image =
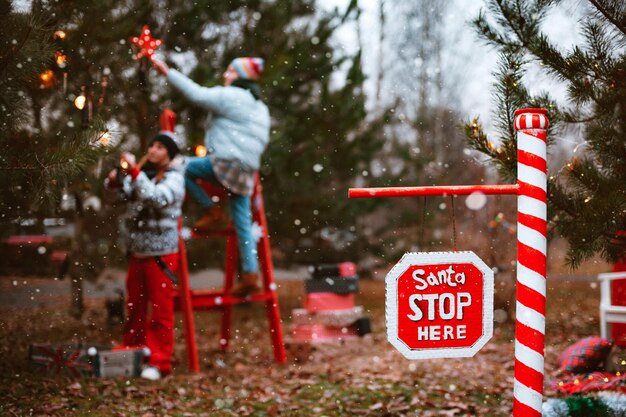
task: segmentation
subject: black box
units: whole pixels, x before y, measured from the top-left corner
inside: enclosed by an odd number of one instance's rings
[[[350,277],[356,275],[356,265],[351,262],[343,262],[341,263],[326,264],[322,264],[314,265],[309,267],[309,271],[312,278],[317,279],[331,277]]]
[[[357,333],[359,336],[363,336],[372,332],[371,327],[371,322],[369,318],[370,317],[362,317],[358,319],[357,320],[354,325],[356,328]]]
[[[108,350],[98,351],[94,356],[94,371],[96,376],[101,377],[136,377],[141,374],[142,366],[147,355],[146,349],[128,349],[124,350]]]
[[[358,281],[358,276],[354,276],[352,277],[329,277],[321,279],[311,279],[305,280],[305,293],[312,293],[321,292],[341,294],[355,293],[359,290]]]

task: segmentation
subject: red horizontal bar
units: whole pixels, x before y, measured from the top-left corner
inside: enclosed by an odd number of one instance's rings
[[[197,231],[192,229],[190,237],[192,239],[204,238],[223,237],[231,235],[235,235],[235,228],[231,225],[223,229],[219,229],[205,232],[201,231]]]
[[[217,308],[222,308],[229,305],[241,304],[248,302],[257,302],[266,301],[272,299],[273,294],[272,291],[266,291],[253,294],[246,298],[240,298],[225,294],[222,290],[191,290],[191,298],[193,310],[207,310]],[[175,306],[175,310],[178,311],[181,309],[180,297],[177,293],[174,298]]]
[[[53,242],[53,237],[46,235],[13,235],[1,241],[9,245],[36,245],[49,244]]]
[[[348,192],[349,198],[393,197],[420,196],[437,196],[460,195],[468,195],[475,192],[481,192],[486,195],[507,194],[517,195],[520,187],[516,184],[506,184],[504,185],[471,185],[449,186],[428,186],[406,187],[391,187],[369,188],[350,188]]]

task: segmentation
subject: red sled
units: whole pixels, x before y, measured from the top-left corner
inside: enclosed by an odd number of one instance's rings
[[[29,347],[29,361],[32,367],[36,372],[40,372],[56,374],[62,374],[73,377],[90,376],[94,375],[94,366],[93,357],[88,354],[88,347],[77,344],[61,344],[57,345],[45,344],[31,344]]]
[[[56,374],[61,374],[73,377],[87,377],[91,376],[102,377],[139,377],[144,362],[149,353],[142,347],[112,350],[108,347],[85,346],[81,344],[61,344],[57,345],[47,344],[30,344],[29,349],[29,358],[31,366],[35,371]]]
[[[335,310],[353,309],[355,306],[354,293],[342,294],[319,292],[320,293],[310,293],[305,295],[304,304],[305,309],[311,312],[315,312]]]

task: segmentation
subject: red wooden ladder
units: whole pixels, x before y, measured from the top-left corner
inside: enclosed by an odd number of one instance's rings
[[[225,352],[228,348],[231,332],[232,312],[232,305],[247,302],[265,302],[271,340],[275,361],[279,363],[286,363],[286,356],[277,293],[277,288],[274,279],[266,217],[262,195],[262,188],[257,175],[254,191],[251,197],[253,221],[257,223],[262,231],[262,235],[257,244],[260,274],[262,278],[262,291],[251,295],[245,298],[240,298],[229,295],[230,290],[234,284],[234,279],[237,268],[238,252],[237,237],[232,223],[226,229],[207,233],[199,233],[192,230],[190,238],[226,238],[226,252],[224,270],[224,288],[217,290],[194,290],[190,289],[188,266],[185,243],[182,233],[179,233],[179,246],[181,263],[179,277],[179,293],[176,300],[176,308],[182,311],[183,315],[189,367],[190,371],[199,372],[199,364],[195,334],[193,310],[222,309],[221,334],[219,342],[219,349]],[[210,196],[218,196],[223,202],[227,198],[225,190],[204,181],[198,181]],[[178,227],[182,230],[181,223]]]

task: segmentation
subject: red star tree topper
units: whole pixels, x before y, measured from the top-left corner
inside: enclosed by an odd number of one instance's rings
[[[154,58],[154,54],[157,48],[162,45],[162,41],[158,39],[152,38],[149,27],[145,25],[142,30],[140,37],[130,37],[131,42],[141,48],[139,52],[135,55],[135,59],[141,59],[142,57],[146,57],[151,60],[155,59]]]

